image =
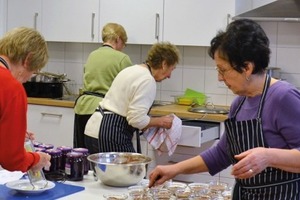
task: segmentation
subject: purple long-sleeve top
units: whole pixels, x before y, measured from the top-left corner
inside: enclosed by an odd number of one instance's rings
[[[267,93],[262,113],[262,126],[265,140],[270,148],[291,149],[296,149],[300,150],[300,92],[292,85],[284,81],[278,81],[270,86]],[[217,145],[210,148],[200,154],[207,166],[211,175],[213,175],[227,168],[231,163],[227,153],[227,147],[226,130]],[[257,117],[258,108],[261,95],[250,98],[246,98],[246,99],[236,117],[237,121],[247,120],[252,119]],[[231,106],[228,117],[230,118],[233,114],[243,97],[236,97]]]

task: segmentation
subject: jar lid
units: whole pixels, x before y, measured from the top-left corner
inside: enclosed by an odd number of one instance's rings
[[[41,147],[47,149],[51,149],[55,146],[54,145],[50,144],[41,144],[37,147]]]
[[[62,153],[61,150],[57,149],[48,149],[44,152],[49,154],[52,155],[58,155]]]
[[[73,151],[76,152],[84,153],[88,153],[88,149],[86,148],[74,148]]]
[[[66,156],[69,157],[81,157],[84,155],[82,153],[76,152],[69,152],[69,154],[68,152]]]
[[[72,147],[66,146],[61,146],[56,148],[59,149],[63,151],[67,151],[72,150]]]

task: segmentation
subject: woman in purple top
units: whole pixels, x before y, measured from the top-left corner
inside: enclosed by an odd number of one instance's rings
[[[220,32],[212,39],[209,54],[215,61],[219,81],[223,81],[234,94],[238,95],[231,105],[229,116],[225,122],[225,131],[218,144],[203,152],[198,156],[169,166],[158,166],[150,173],[150,187],[156,184],[161,184],[179,174],[189,174],[203,172],[208,172],[213,175],[232,165],[231,173],[236,179],[233,195],[233,200],[290,199],[300,199],[300,122],[300,93],[295,87],[286,82],[277,80],[267,75],[266,70],[269,63],[270,54],[269,41],[263,29],[254,21],[247,19],[233,21],[224,32]]]

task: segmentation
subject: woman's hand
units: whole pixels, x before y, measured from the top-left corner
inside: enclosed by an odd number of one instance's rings
[[[29,131],[27,131],[25,137],[25,139],[28,139],[33,141],[34,139],[35,141],[35,134]]]
[[[174,117],[173,115],[168,115],[160,117],[161,127],[163,128],[170,129],[172,126],[173,121]]]
[[[174,170],[174,165],[159,165],[150,173],[149,178],[149,187],[155,186],[156,185],[160,185],[164,183],[166,181],[171,179],[177,175],[176,168],[176,166]]]
[[[51,161],[50,163],[51,156],[48,154],[41,152],[36,152],[40,155],[40,159],[38,163],[32,167],[31,168],[31,169],[33,172],[37,172],[42,169],[45,168],[45,169],[49,169],[50,165],[51,167]]]
[[[258,148],[251,149],[244,152],[240,154],[235,156],[235,158],[239,161],[232,167],[232,171],[231,173],[235,178],[244,179],[252,177],[264,170],[269,164],[267,153],[267,148],[258,147]]]

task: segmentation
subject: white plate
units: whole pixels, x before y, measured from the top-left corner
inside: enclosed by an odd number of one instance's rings
[[[46,187],[44,189],[42,184],[36,183],[37,186],[34,190],[28,179],[23,179],[21,180],[20,180],[9,182],[4,185],[9,188],[15,190],[21,193],[28,194],[36,194],[41,193],[45,191],[49,190],[55,187],[55,183],[54,183],[50,181],[46,181],[48,182]],[[39,185],[41,185],[40,189],[39,186]]]

